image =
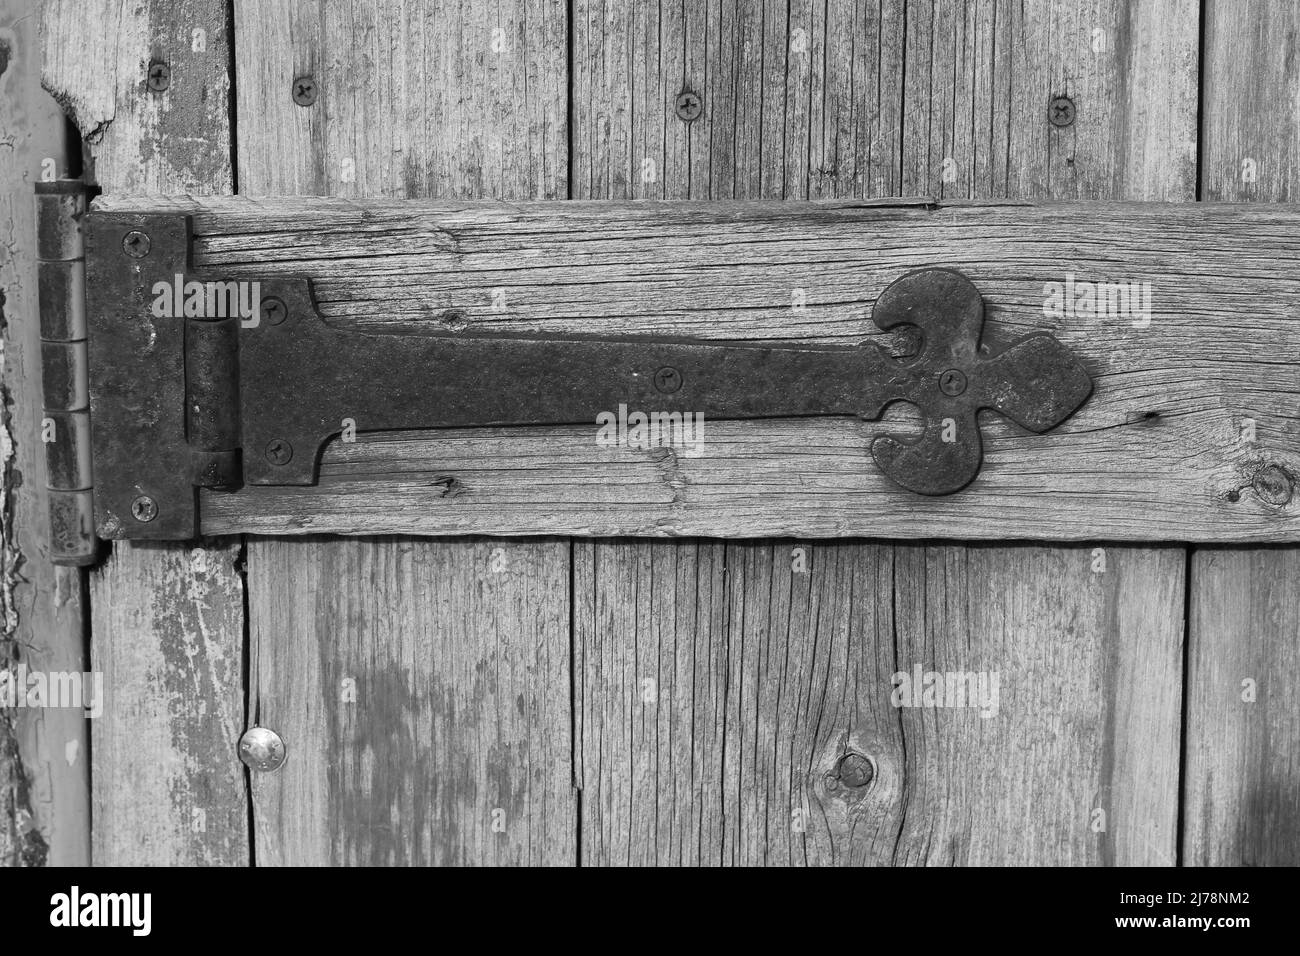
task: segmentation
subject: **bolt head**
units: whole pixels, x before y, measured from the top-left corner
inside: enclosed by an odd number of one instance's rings
[[[170,69],[168,65],[160,61],[154,61],[148,67],[146,79],[147,88],[154,92],[162,92],[169,88],[170,80]]]
[[[260,305],[260,316],[270,325],[278,325],[284,322],[288,315],[287,306],[279,297],[267,296],[262,299]]]
[[[155,519],[158,514],[158,508],[155,500],[145,494],[137,497],[132,501],[131,508],[132,516],[141,523],[146,523]]]
[[[122,246],[126,255],[133,258],[143,258],[148,255],[151,245],[149,236],[145,233],[138,230],[131,230],[124,236]]]
[[[967,389],[967,379],[963,372],[957,369],[949,369],[940,374],[939,381],[940,390],[946,395],[953,397],[961,395]]]
[[[299,106],[306,107],[313,105],[316,101],[318,91],[313,77],[305,75],[294,78],[291,88],[293,101]]]
[[[1071,98],[1064,96],[1056,96],[1049,102],[1048,116],[1049,122],[1054,126],[1061,128],[1067,127],[1074,123],[1076,110]]]
[[[664,394],[671,394],[677,392],[682,386],[682,375],[674,368],[666,366],[656,371],[652,382],[658,391]]]
[[[697,94],[688,90],[684,90],[675,98],[675,111],[677,116],[684,121],[691,122],[698,118],[702,115],[702,98]]]
[[[275,731],[262,727],[252,727],[242,735],[239,744],[239,757],[244,764],[255,772],[273,772],[279,769],[285,762],[287,754],[283,739]]]

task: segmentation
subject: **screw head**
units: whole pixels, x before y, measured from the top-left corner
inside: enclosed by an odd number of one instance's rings
[[[148,255],[151,244],[149,236],[145,233],[138,230],[131,230],[124,236],[122,246],[126,255],[133,258],[142,258]]]
[[[304,75],[294,78],[291,88],[292,96],[295,103],[303,108],[313,105],[317,98],[317,87],[313,77],[308,75]]]
[[[1074,123],[1076,112],[1075,103],[1067,96],[1056,96],[1049,102],[1048,116],[1049,122],[1054,126],[1061,128],[1067,127]]]
[[[939,385],[941,391],[948,396],[955,397],[961,395],[967,388],[967,377],[958,369],[949,369],[940,374]]]
[[[132,501],[131,508],[132,516],[141,523],[146,523],[155,519],[158,514],[158,508],[155,500],[145,494],[137,497]]]
[[[274,465],[285,465],[293,458],[293,449],[290,443],[282,439],[276,439],[270,440],[265,449],[265,458]]]
[[[154,92],[161,92],[168,89],[170,82],[170,68],[166,63],[159,61],[154,61],[148,66],[146,84],[148,89]]]
[[[652,382],[658,391],[665,394],[674,393],[680,389],[682,384],[682,375],[674,368],[666,366],[656,371]]]
[[[844,786],[855,789],[862,789],[869,785],[874,777],[874,767],[869,758],[862,754],[854,752],[850,752],[841,757],[837,766],[837,776]]]
[[[244,764],[256,772],[274,772],[284,765],[287,755],[283,739],[275,731],[262,727],[252,727],[242,735],[239,744],[239,757]]]
[[[675,111],[677,116],[684,121],[691,122],[699,118],[702,113],[702,98],[697,94],[688,90],[684,90],[677,95],[675,102]]]
[[[267,296],[262,299],[260,304],[261,316],[269,325],[278,325],[284,322],[288,315],[287,306],[279,297]]]

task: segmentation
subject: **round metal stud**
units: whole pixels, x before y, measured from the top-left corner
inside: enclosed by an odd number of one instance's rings
[[[284,765],[287,756],[285,744],[280,736],[269,728],[261,727],[252,727],[242,735],[239,745],[239,756],[242,762],[256,772],[274,772]]]

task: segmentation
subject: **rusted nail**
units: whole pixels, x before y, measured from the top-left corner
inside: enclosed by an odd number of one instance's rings
[[[1063,128],[1072,125],[1075,120],[1076,110],[1072,99],[1066,96],[1056,96],[1050,100],[1048,114],[1049,122],[1056,127]]]
[[[155,519],[158,514],[158,508],[155,500],[145,494],[134,499],[131,505],[132,516],[141,523],[146,523]]]
[[[125,253],[131,258],[142,258],[149,254],[151,245],[150,238],[146,233],[133,229],[124,236],[122,245]]]
[[[277,438],[269,442],[265,449],[265,456],[269,462],[275,465],[285,465],[293,458],[293,448],[287,440]]]
[[[1252,487],[1259,498],[1269,504],[1283,506],[1289,503],[1293,496],[1293,481],[1287,471],[1278,465],[1267,465],[1258,471],[1252,481]]]
[[[312,76],[305,75],[294,78],[292,86],[292,96],[295,103],[300,106],[305,107],[313,105],[317,98],[317,86]]]
[[[269,296],[262,299],[260,305],[262,317],[271,325],[281,324],[287,317],[287,307],[279,297]]]
[[[962,371],[955,369],[950,369],[941,373],[939,382],[940,390],[945,394],[951,397],[960,396],[967,388],[967,379]]]
[[[162,92],[168,89],[170,82],[170,68],[166,63],[159,61],[152,61],[148,67],[146,85],[152,92]]]
[[[684,121],[691,122],[697,119],[702,113],[702,100],[699,95],[687,89],[677,95],[675,102],[675,111],[677,116]]]
[[[655,388],[662,393],[667,394],[674,393],[679,390],[682,384],[682,378],[679,372],[674,368],[665,366],[656,372],[653,381]]]
[[[854,752],[850,752],[841,757],[837,766],[837,776],[844,786],[853,789],[861,789],[867,787],[874,777],[874,767],[869,758],[862,754]]]

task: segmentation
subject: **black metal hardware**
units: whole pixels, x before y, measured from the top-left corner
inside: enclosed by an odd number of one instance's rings
[[[912,444],[881,436],[871,446],[877,465],[898,485],[924,495],[946,495],[965,487],[981,468],[982,448],[977,413],[991,408],[1034,432],[1045,432],[1072,414],[1092,392],[1088,374],[1070,352],[1048,333],[1032,334],[995,353],[980,342],[985,312],[980,292],[956,270],[930,269],[902,276],[881,293],[872,318],[881,329],[909,328],[911,347],[900,357],[873,343],[858,346],[764,345],[688,340],[371,333],[337,329],[319,318],[308,279],[278,278],[261,281],[254,313],[198,307],[189,316],[155,315],[157,290],[192,282],[217,284],[206,303],[235,302],[218,277],[197,277],[188,269],[189,219],[184,215],[91,213],[87,218],[87,305],[96,528],[101,537],[175,539],[197,534],[196,487],[315,484],[322,447],[351,420],[358,431],[484,426],[594,423],[599,412],[623,405],[723,420],[848,415],[873,420],[897,400],[915,404],[924,416],[923,436]]]

